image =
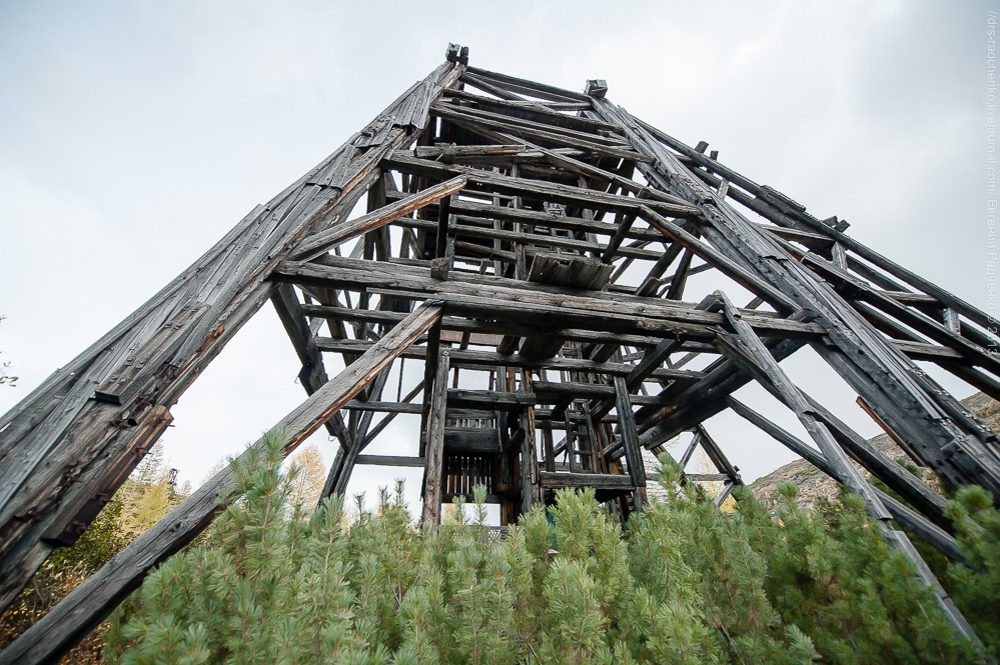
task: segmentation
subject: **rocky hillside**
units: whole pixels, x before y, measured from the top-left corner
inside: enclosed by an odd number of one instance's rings
[[[805,508],[812,508],[820,497],[833,498],[837,493],[837,483],[804,460],[799,460],[781,467],[770,474],[760,478],[750,484],[750,489],[758,499],[767,502],[774,502],[778,496],[777,487],[780,482],[791,482],[799,487],[798,503]],[[976,393],[961,402],[981,420],[996,431],[1000,431],[1000,403],[982,393]],[[872,438],[871,442],[895,460],[906,455],[887,435],[883,434]]]

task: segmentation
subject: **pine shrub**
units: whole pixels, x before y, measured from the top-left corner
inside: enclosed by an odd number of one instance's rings
[[[929,593],[915,582],[909,563],[887,547],[855,501],[846,498],[812,515],[795,508],[791,487],[775,518],[744,492],[738,499],[738,512],[724,517],[698,488],[683,485],[676,465],[665,463],[662,480],[668,495],[631,519],[625,531],[590,491],[560,493],[552,507],[532,509],[502,543],[488,539],[481,487],[471,521],[461,508],[433,534],[414,526],[402,500],[402,488],[380,492],[378,509],[346,519],[340,500],[329,500],[309,515],[289,506],[293,482],[279,470],[284,437],[270,433],[263,451],[237,473],[242,498],[227,506],[202,540],[160,566],[120,611],[106,649],[110,661],[125,663],[280,663],[505,664],[764,663],[982,663],[982,656],[952,633]],[[963,517],[997,536],[997,519],[971,494],[963,504]],[[969,551],[979,567],[976,579],[996,574],[997,548]],[[988,596],[971,593],[969,601],[990,605]]]

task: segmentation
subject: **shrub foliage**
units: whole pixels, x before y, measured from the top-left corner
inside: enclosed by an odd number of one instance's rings
[[[723,517],[697,488],[682,487],[678,470],[665,463],[662,480],[670,495],[631,519],[626,529],[596,501],[593,492],[561,493],[553,507],[533,509],[501,543],[490,540],[481,503],[432,534],[413,526],[397,487],[395,498],[382,489],[378,510],[347,517],[339,499],[328,500],[311,514],[289,505],[294,483],[280,472],[282,436],[273,434],[251,464],[237,469],[243,498],[227,506],[204,538],[157,569],[119,612],[105,650],[110,661],[125,663],[488,663],[620,663],[982,663],[983,654],[953,635],[929,592],[919,586],[907,561],[886,546],[857,503],[849,498],[813,514],[797,509],[789,486],[775,516],[744,493],[735,514]],[[978,553],[969,586],[995,573],[996,551]],[[995,607],[988,596],[973,594],[969,601]]]

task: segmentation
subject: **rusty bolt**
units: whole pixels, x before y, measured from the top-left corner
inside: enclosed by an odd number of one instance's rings
[[[75,483],[81,482],[80,475],[79,473],[74,474],[70,471],[67,471],[63,476],[60,482],[60,486],[64,487],[68,487]]]
[[[30,507],[24,514],[18,517],[23,521],[40,522],[42,519],[36,507]]]
[[[136,425],[138,423],[133,419],[128,417],[124,414],[118,416],[111,421],[111,425],[119,428],[124,430]]]
[[[72,521],[70,525],[66,527],[65,531],[72,534],[79,535],[83,533],[87,530],[87,525],[81,522],[77,521]]]
[[[111,501],[111,495],[102,491],[95,494],[94,499],[102,506],[104,506]]]

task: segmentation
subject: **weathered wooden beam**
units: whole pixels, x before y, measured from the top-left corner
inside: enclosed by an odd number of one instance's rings
[[[721,314],[698,310],[695,305],[601,292],[589,292],[516,280],[489,278],[466,274],[447,281],[433,280],[425,269],[389,264],[367,265],[363,262],[329,256],[320,263],[282,262],[272,275],[275,280],[337,288],[366,289],[377,292],[383,289],[394,294],[408,289],[412,297],[437,298],[449,302],[449,309],[468,309],[480,305],[494,312],[497,318],[523,315],[534,310],[540,316],[559,314],[585,321],[603,320],[603,329],[617,321],[629,327],[629,331],[640,330],[706,338],[712,333],[704,327],[721,323]],[[817,339],[826,334],[826,330],[814,324],[750,310],[743,314],[747,321],[764,336],[802,337]]]
[[[446,181],[379,208],[358,218],[341,223],[329,229],[304,238],[294,251],[294,257],[300,260],[305,260],[321,255],[334,246],[372,230],[379,228],[430,204],[446,198],[462,189],[466,183],[465,177],[460,175]]]
[[[494,84],[499,87],[521,93],[541,99],[557,102],[569,101],[589,104],[591,98],[580,93],[507,75],[474,67],[468,67],[467,73]]]
[[[868,441],[808,394],[803,394],[821,420],[827,424],[834,436],[845,450],[853,459],[939,526],[949,531],[953,528],[950,521],[945,515],[946,499],[920,479]],[[904,450],[909,446],[903,446]]]
[[[692,206],[661,202],[649,199],[638,199],[585,188],[514,177],[472,168],[419,159],[400,152],[394,152],[382,161],[383,165],[406,173],[443,180],[463,174],[467,179],[467,188],[471,191],[497,192],[515,196],[525,196],[573,206],[580,206],[595,210],[637,212],[641,204],[659,212],[676,217],[685,217],[697,215]]]
[[[346,492],[357,456],[367,444],[367,435],[372,416],[372,411],[361,411],[361,419],[356,418],[357,412],[351,412],[351,437],[348,446],[339,448],[335,463],[331,468],[331,473],[327,483],[332,482],[332,493],[342,494]],[[386,365],[360,395],[366,399],[371,398],[379,400],[391,366]],[[321,498],[329,495],[331,489],[325,485]]]
[[[825,424],[819,421],[805,398],[780,367],[760,340],[738,317],[733,315],[727,302],[727,311],[732,327],[736,330],[738,341],[720,333],[718,343],[725,353],[738,362],[742,362],[748,370],[762,379],[761,383],[770,383],[806,429],[849,490],[861,497],[870,516],[876,520],[888,519],[889,515],[873,492],[850,462],[846,455]]]
[[[556,473],[541,471],[539,475],[542,488],[580,488],[591,487],[599,490],[603,489],[629,491],[633,491],[632,479],[626,475],[587,473]]]
[[[426,463],[426,458],[420,457],[394,456],[368,455],[358,455],[356,459],[355,463],[359,465],[370,465],[400,467],[416,467],[423,468]]]
[[[601,143],[586,139],[582,139],[562,131],[548,131],[522,125],[515,125],[506,121],[497,121],[458,111],[448,105],[437,104],[432,108],[432,112],[449,123],[493,142],[509,142],[511,135],[554,146],[564,145],[596,155],[633,159],[644,159],[630,148],[613,144]],[[558,128],[548,128],[554,130]]]
[[[448,383],[450,364],[450,349],[443,348],[439,353],[434,377],[429,394],[429,408],[428,423],[425,433],[424,457],[426,461],[422,495],[423,499],[422,522],[431,532],[436,530],[441,520],[442,484],[446,415],[448,400]]]
[[[915,566],[923,583],[931,589],[953,628],[964,637],[975,639],[975,635],[968,623],[942,588],[923,560],[903,533],[890,528],[886,520],[892,517],[879,496],[848,460],[845,454],[824,423],[817,419],[811,405],[780,368],[761,341],[739,317],[730,303],[726,302],[725,312],[744,349],[740,349],[723,335],[719,337],[719,344],[725,347],[752,372],[762,372],[788,407],[792,409],[818,446],[841,482],[853,493],[859,496],[868,514],[880,525],[883,535],[891,546],[901,550]]]
[[[803,257],[803,262],[820,273],[824,278],[833,283],[852,297],[864,301],[929,338],[942,344],[995,374],[1000,375],[1000,361],[985,349],[971,342],[960,334],[927,316],[902,304],[914,301],[900,294],[891,294],[873,289],[861,282],[853,279],[847,272],[824,260],[813,256]]]
[[[601,146],[619,148],[633,152],[629,143],[621,136],[613,132],[600,133],[572,128],[557,124],[537,121],[509,114],[497,113],[480,108],[453,98],[440,100],[431,107],[432,113],[444,112],[449,114],[487,122],[489,127],[495,128],[499,132],[511,134],[523,131],[528,134],[552,139],[556,145],[574,147],[574,141],[580,141]]]
[[[481,78],[466,71],[461,77],[461,81],[504,100],[526,102],[521,96],[498,87]]]
[[[485,226],[480,220],[456,215],[457,222],[450,228],[455,238],[470,239],[497,240],[530,245],[529,254],[534,250],[543,251],[553,248],[584,252],[600,253],[615,252],[620,256],[649,260],[658,259],[661,254],[659,251],[616,246],[610,251],[610,245],[567,237],[538,233],[530,233],[495,229],[491,226]],[[399,226],[427,230],[434,230],[436,226],[433,222],[408,218],[396,221]],[[505,256],[505,253],[484,245],[472,246],[467,244],[460,246],[467,251],[477,250],[482,256]],[[622,237],[629,232],[627,227],[622,233]],[[461,223],[464,222],[478,222],[475,224]]]
[[[519,458],[521,493],[521,514],[529,513],[533,505],[540,503],[542,499],[540,485],[537,452],[535,410],[534,404],[529,404],[519,413],[519,421],[520,431],[524,433],[520,443],[520,454]],[[529,371],[521,370],[521,381],[518,387],[518,394],[527,396],[533,393],[537,388]]]
[[[958,561],[964,560],[956,541],[947,531],[932,523],[926,518],[878,489],[873,487],[879,498],[897,521],[913,531],[941,552],[953,560]],[[732,397],[728,397],[726,402],[733,411],[808,461],[824,473],[842,483],[835,469],[827,461],[823,454]]]
[[[506,355],[496,352],[452,349],[451,362],[453,367],[481,369],[507,366],[521,368],[579,372],[612,376],[627,376],[633,372],[633,366],[627,363],[599,362],[558,356],[540,360],[526,358],[519,354]],[[320,337],[316,339],[317,346],[322,350],[336,352],[348,351],[361,353],[374,343],[357,340],[338,340]],[[694,381],[704,378],[705,373],[692,370],[676,370],[662,367],[652,369],[645,377],[659,380]],[[403,357],[410,359],[424,359],[427,355],[424,347],[415,346],[404,352]],[[364,405],[360,402],[356,407],[353,402],[347,407],[364,410]],[[605,394],[603,390],[598,389],[599,394]]]
[[[505,412],[518,411],[537,403],[536,395],[532,393],[504,392],[485,390],[461,389],[448,389],[448,404],[454,408],[493,410]]]
[[[278,286],[271,297],[271,301],[303,367],[299,374],[299,381],[309,396],[329,380],[325,370],[321,352],[316,345],[301,305],[291,285],[283,284]],[[325,424],[331,435],[337,438],[343,446],[349,445],[350,435],[345,426],[341,417],[338,413]]]
[[[582,132],[603,136],[614,134],[621,137],[621,131],[615,126],[575,114],[560,113],[539,103],[527,108],[522,104],[488,98],[461,90],[454,89],[448,91],[444,98],[470,104],[479,109],[497,114],[534,121],[545,125],[562,127]]]
[[[638,432],[636,428],[629,392],[624,377],[614,377],[615,405],[618,416],[620,437],[624,449],[628,472],[632,484],[636,489],[633,496],[635,506],[638,511],[642,509],[645,498],[646,475],[642,456],[638,440]]]
[[[518,222],[549,228],[563,229],[578,233],[582,232],[600,235],[613,236],[619,229],[619,225],[597,220],[585,219],[581,217],[572,217],[534,210],[521,209],[470,200],[459,199],[451,201],[451,209],[464,224],[475,225],[474,219],[482,219],[491,223],[495,220]],[[664,240],[662,234],[646,228],[631,228],[624,237],[637,240],[658,241]],[[389,192],[387,196],[391,200],[402,198],[402,194]],[[437,206],[431,204],[426,209],[432,213]],[[404,151],[397,151],[393,155],[409,155]],[[572,245],[572,249],[580,248],[580,245]],[[582,247],[590,248],[589,244]]]
[[[799,309],[796,303],[772,286],[707,243],[702,241],[675,223],[667,219],[650,209],[644,207],[640,214],[649,224],[676,242],[711,264],[745,288],[765,300],[780,312],[792,312]]]
[[[739,473],[739,469],[733,465],[724,452],[709,433],[703,422],[697,426],[696,431],[699,436],[700,445],[716,468],[726,476],[726,480],[737,485],[742,485],[743,481]]]
[[[220,500],[232,500],[234,473],[232,467],[226,467],[150,529],[140,536],[72,592],[51,611],[0,653],[0,664],[32,664],[50,662],[83,637],[109,614],[140,583],[149,570],[186,545],[206,527],[220,507]],[[273,430],[286,432],[289,437],[284,454],[291,452],[370,382],[401,353],[441,317],[442,306],[429,303],[419,308],[385,336],[356,362],[344,370],[276,424]],[[247,451],[239,458],[244,461],[254,453]],[[254,445],[258,450],[264,445],[262,441]]]
[[[684,290],[694,254],[691,249],[685,249],[677,268],[669,283],[669,286],[664,296],[667,300],[680,300],[683,296]]]

